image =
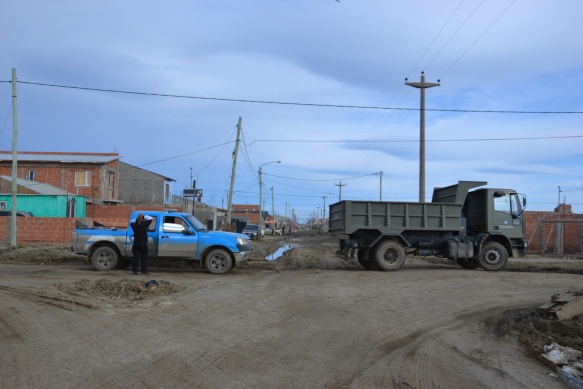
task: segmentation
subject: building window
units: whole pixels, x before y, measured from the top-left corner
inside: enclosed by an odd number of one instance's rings
[[[0,201],[0,210],[7,210],[7,202],[5,201]]]
[[[28,173],[28,180],[33,181],[34,181],[35,175],[35,171],[33,170],[29,170]]]
[[[112,172],[107,172],[107,186],[109,190],[113,190],[114,189],[115,179],[115,174]]]
[[[92,172],[93,171],[75,171],[75,186],[91,186]]]

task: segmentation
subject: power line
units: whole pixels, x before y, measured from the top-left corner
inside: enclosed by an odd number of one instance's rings
[[[126,94],[148,96],[178,98],[206,100],[232,102],[281,105],[302,106],[333,108],[367,109],[382,110],[417,111],[421,108],[399,107],[364,106],[354,105],[327,104],[311,103],[288,102],[261,100],[239,99],[211,97],[194,96],[156,93],[129,91],[72,86],[31,82],[21,81],[16,81],[19,83],[33,85],[71,89]],[[534,111],[512,110],[481,110],[459,109],[448,109],[426,108],[425,111],[442,112],[482,113],[528,114],[583,114],[583,111]]]
[[[255,140],[246,146],[251,146],[255,143],[264,142],[298,143],[412,143],[410,142],[418,143],[419,139],[388,140],[296,140],[290,139],[286,140],[280,139],[262,139],[258,140]],[[494,141],[512,141],[535,140],[563,139],[576,138],[583,138],[583,135],[570,135],[566,136],[557,136],[535,137],[498,138],[448,139],[434,139],[426,140],[426,142],[471,142]]]
[[[262,174],[267,175],[274,177],[288,179],[293,180],[322,182],[329,181],[346,180],[366,177],[376,175],[376,173],[374,173],[358,176],[341,178],[329,179],[309,179],[299,178],[287,177],[276,175],[264,173]]]
[[[482,36],[486,34],[491,27],[502,17],[515,2],[517,0],[513,0],[491,23],[467,48],[446,70],[442,75],[440,78],[443,78],[457,63],[482,37]]]

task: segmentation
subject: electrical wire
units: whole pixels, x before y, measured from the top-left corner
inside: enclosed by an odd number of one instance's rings
[[[450,65],[442,75],[440,79],[444,77],[459,61],[486,33],[507,11],[516,1],[517,0],[513,0],[491,23],[475,40],[471,43],[465,51],[461,53],[459,57]]]
[[[23,81],[16,81],[19,83],[42,86],[93,91],[115,93],[149,96],[179,98],[219,101],[248,103],[282,105],[303,106],[333,108],[344,108],[361,109],[382,110],[413,111],[419,111],[421,108],[399,107],[364,106],[354,105],[325,104],[311,103],[288,102],[261,100],[240,99],[208,97],[167,94],[117,90],[112,89],[94,88],[71,86]],[[537,111],[515,110],[482,110],[425,108],[425,111],[442,112],[484,113],[526,114],[583,114],[583,111]]]
[[[327,179],[310,179],[298,178],[288,177],[276,175],[266,173],[262,173],[265,175],[280,178],[302,181],[320,182],[333,181],[344,180],[348,180],[366,177],[375,175],[378,173],[374,173],[358,176],[341,178]]]
[[[370,142],[379,143],[419,143],[418,139],[387,140],[297,140],[289,139],[285,140],[279,139],[259,139],[251,142],[246,146],[251,146],[255,143],[266,142],[297,143],[372,143]],[[565,136],[556,136],[534,137],[495,138],[480,138],[458,139],[426,139],[425,142],[472,142],[495,141],[512,141],[535,140],[563,139],[578,138],[583,138],[583,135],[569,135]]]

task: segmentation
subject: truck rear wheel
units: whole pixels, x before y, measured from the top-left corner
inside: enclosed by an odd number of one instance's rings
[[[208,253],[205,259],[206,267],[209,272],[213,274],[219,275],[228,273],[233,267],[233,260],[229,253],[222,249],[215,249]]]
[[[387,271],[391,271],[398,270],[403,264],[405,260],[406,254],[403,246],[395,241],[385,241],[378,246],[375,253],[375,258],[376,264],[380,270]]]
[[[107,246],[103,246],[96,249],[91,257],[92,264],[97,270],[104,271],[111,270],[115,269],[118,264],[119,260],[117,253],[113,248]]]
[[[508,260],[508,254],[504,246],[496,242],[488,242],[483,245],[478,258],[480,264],[485,270],[492,271],[496,271],[502,269],[506,264]]]
[[[481,266],[480,265],[480,261],[476,259],[472,258],[458,258],[457,261],[460,266],[466,269],[476,269]]]

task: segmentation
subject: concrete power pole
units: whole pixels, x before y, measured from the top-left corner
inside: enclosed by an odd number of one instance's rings
[[[348,185],[346,184],[342,184],[341,180],[339,184],[336,184],[334,185],[339,186],[339,201],[342,201],[342,187]]]
[[[273,186],[271,187],[272,201],[272,217],[274,222],[272,226],[272,235],[275,236],[275,227],[276,221],[274,207],[274,197]]]
[[[227,226],[230,230],[231,226],[232,204],[232,200],[235,180],[236,170],[236,166],[238,151],[240,140],[242,119],[240,116],[237,127],[237,132],[236,143],[235,148],[233,154],[233,159],[232,170],[228,200],[227,209]]]
[[[438,83],[429,83],[425,82],[424,71],[421,74],[421,82],[407,82],[404,84],[420,89],[421,94],[420,103],[420,164],[419,187],[419,202],[424,204],[425,200],[425,89],[437,86],[441,86],[438,79]]]
[[[379,173],[380,179],[380,200],[378,201],[382,201],[382,181],[383,173],[382,169]]]
[[[16,224],[17,219],[16,215],[17,205],[17,145],[18,130],[17,99],[17,84],[16,69],[12,67],[12,88],[13,120],[13,127],[12,150],[13,157],[11,174],[12,180],[11,186],[12,198],[11,218],[10,225],[11,230],[10,237],[10,241],[11,247],[16,247]]]

